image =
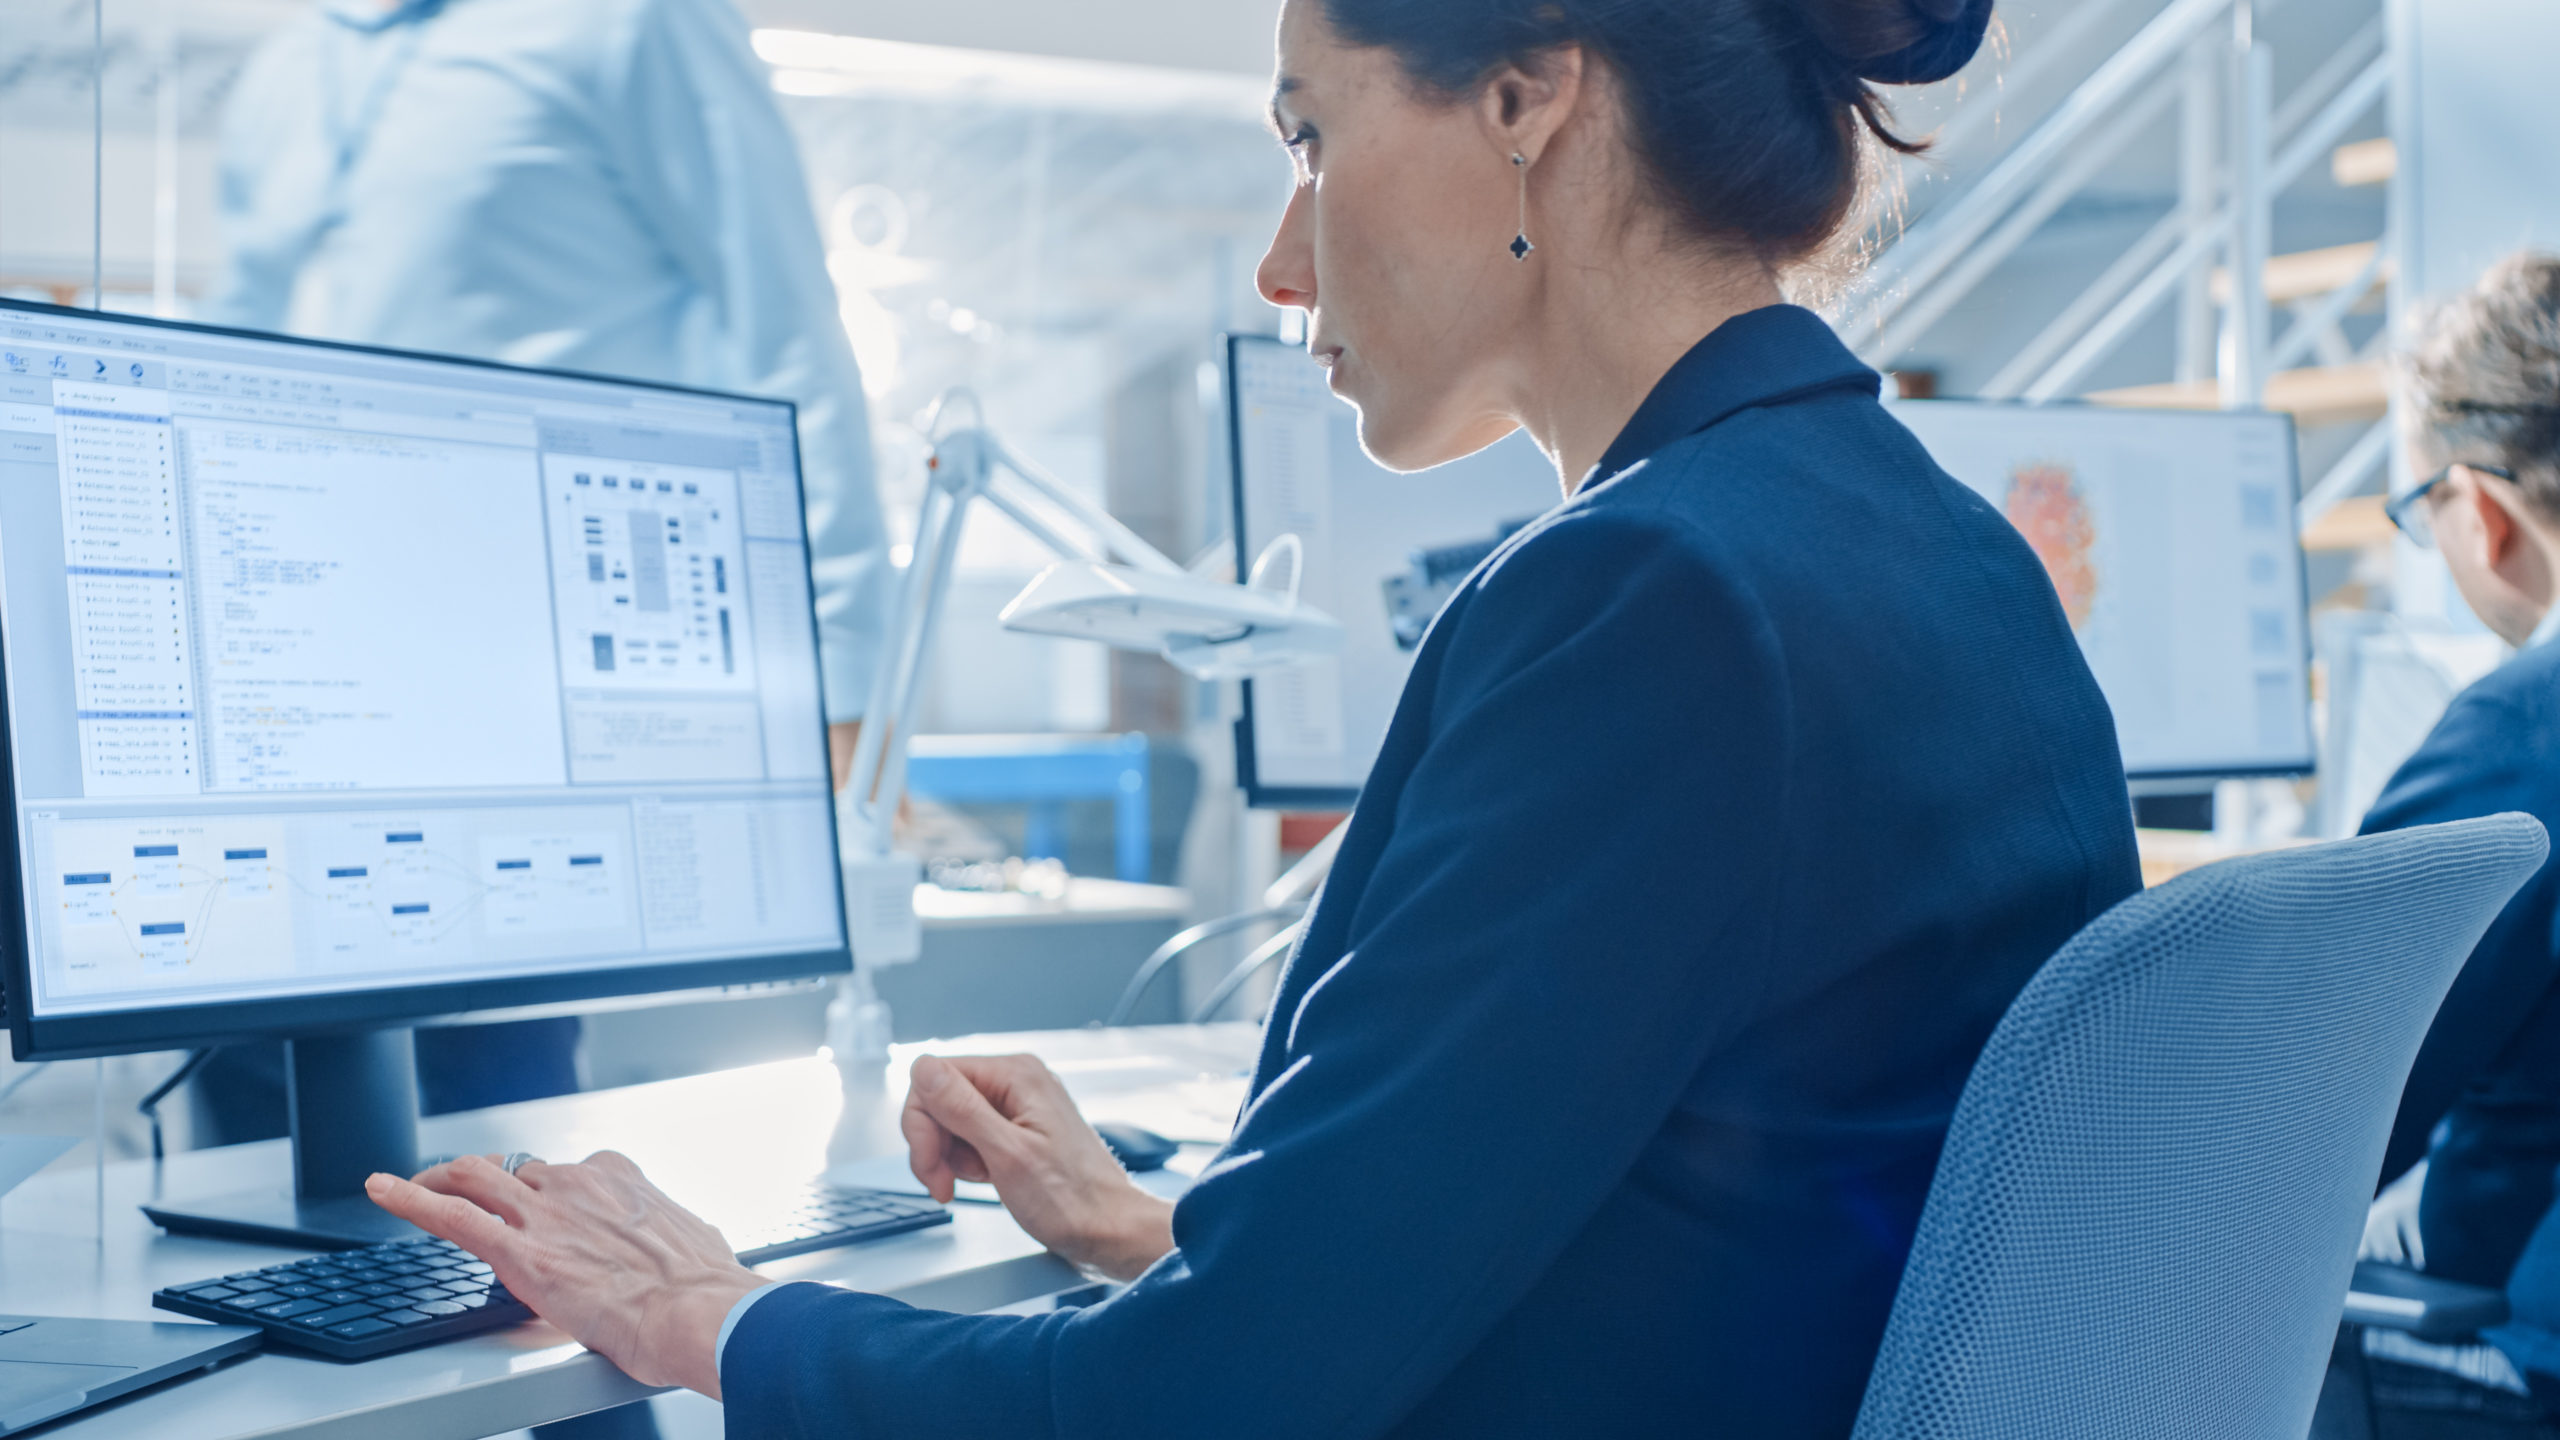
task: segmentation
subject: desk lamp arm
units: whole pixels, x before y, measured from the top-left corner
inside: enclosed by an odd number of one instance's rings
[[[1098,505],[1015,452],[980,425],[953,432],[936,442],[914,550],[893,614],[890,644],[885,647],[870,692],[867,717],[888,722],[864,725],[848,786],[864,855],[877,857],[891,854],[895,816],[904,790],[907,741],[914,731],[926,657],[950,588],[968,504],[982,498],[1063,559],[1115,558],[1136,569],[1175,577],[1189,572]],[[1057,524],[1044,503],[1082,529],[1081,536]]]
[[[981,430],[952,437],[965,456],[968,444],[977,446],[987,473],[981,488],[986,499],[1038,538],[1062,559],[1092,558],[1097,549],[1105,559],[1115,557],[1134,568],[1176,577],[1190,573],[1098,504],[1054,478],[1036,464],[1014,452],[991,433]],[[1018,492],[1028,492],[1064,511],[1086,530],[1093,543],[1082,545],[1056,531],[1027,506]]]

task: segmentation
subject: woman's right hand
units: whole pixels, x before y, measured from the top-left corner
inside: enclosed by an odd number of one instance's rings
[[[1030,1055],[990,1057],[920,1057],[913,1066],[900,1127],[910,1146],[912,1171],[938,1201],[950,1201],[957,1180],[992,1183],[1017,1223],[1047,1247],[1080,1268],[1120,1281],[1132,1280],[1173,1248],[1172,1204],[1134,1185],[1046,1065]]]

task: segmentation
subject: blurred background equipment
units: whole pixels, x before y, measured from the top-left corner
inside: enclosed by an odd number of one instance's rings
[[[864,963],[853,979],[853,1003],[863,1005],[873,970],[916,958],[923,942],[911,898],[922,872],[916,858],[898,849],[896,832],[913,726],[950,588],[964,522],[973,501],[982,501],[1015,521],[1057,557],[998,617],[1008,628],[1091,638],[1124,649],[1150,650],[1198,680],[1301,668],[1341,649],[1342,626],[1301,598],[1303,547],[1295,534],[1273,536],[1241,584],[1188,572],[1117,520],[1011,450],[972,413],[968,427],[937,435],[929,490],[865,712],[877,721],[859,738],[843,803],[853,822],[843,860],[851,935]],[[1034,772],[1063,779],[1069,774],[1068,752],[1061,749],[1048,765],[1017,766],[1011,788],[1029,790]],[[1123,824],[1143,825],[1143,779]],[[1105,762],[1104,771],[1123,789],[1134,776]],[[976,411],[975,397],[956,391],[946,400]]]
[[[1298,348],[1263,336],[1230,336],[1224,375],[1233,476],[1234,552],[1238,564],[1278,535],[1295,534],[1303,545],[1302,595],[1347,624],[1339,656],[1246,682],[1235,737],[1237,772],[1253,806],[1283,809],[1346,809],[1354,801],[1376,757],[1420,636],[1465,573],[1444,562],[1425,583],[1398,590],[1388,577],[1413,574],[1417,548],[1447,544],[1452,536],[1505,534],[1556,505],[1562,496],[1553,463],[1522,433],[1477,454],[1418,474],[1398,475],[1379,466],[1360,449],[1357,413],[1330,393],[1324,371]],[[1382,579],[1396,609],[1380,614]]]
[[[1409,652],[1418,648],[1435,618],[1463,580],[1509,538],[1527,526],[1527,518],[1501,523],[1490,538],[1416,549],[1409,556],[1406,568],[1386,575],[1381,584],[1387,608],[1391,633],[1398,648]]]

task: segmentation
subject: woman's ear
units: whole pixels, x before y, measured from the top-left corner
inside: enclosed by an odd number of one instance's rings
[[[1499,155],[1506,159],[1516,153],[1534,165],[1550,140],[1581,103],[1585,82],[1585,53],[1579,46],[1563,45],[1538,52],[1522,64],[1506,65],[1488,81],[1476,102],[1482,124]]]

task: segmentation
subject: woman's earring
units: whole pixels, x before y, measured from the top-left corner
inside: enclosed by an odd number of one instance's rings
[[[1526,171],[1528,163],[1524,155],[1516,152],[1510,157],[1519,177],[1519,213],[1518,232],[1508,248],[1516,261],[1524,262],[1536,247],[1525,235],[1527,199]]]

